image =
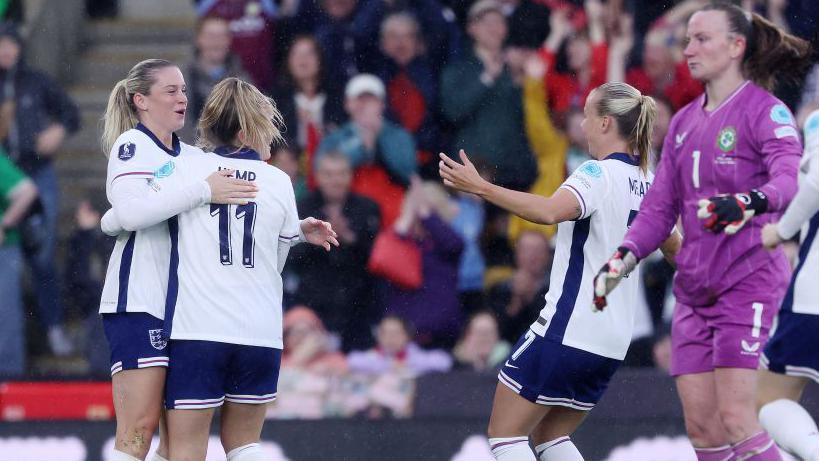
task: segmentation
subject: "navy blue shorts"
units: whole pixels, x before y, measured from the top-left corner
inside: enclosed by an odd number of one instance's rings
[[[111,355],[111,372],[112,376],[120,371],[125,370],[154,367],[167,367],[169,362],[167,343],[163,330],[164,321],[146,313],[138,312],[129,313],[116,313],[102,314],[104,330],[110,347]]]
[[[760,361],[762,366],[773,372],[792,376],[809,378],[819,383],[819,330],[819,315],[815,315],[795,313],[789,310],[781,310],[778,315],[775,330],[768,342]]]
[[[166,381],[165,404],[167,409],[189,410],[211,408],[221,406],[224,401],[247,404],[263,404],[275,401],[282,350],[273,348],[194,340],[171,340],[170,345],[170,354],[174,364],[169,369]]]
[[[526,399],[534,403],[550,406],[561,406],[584,411],[591,410],[602,396],[621,361],[605,357],[558,343],[551,339],[542,337],[529,329],[519,340],[498,375],[499,381]]]

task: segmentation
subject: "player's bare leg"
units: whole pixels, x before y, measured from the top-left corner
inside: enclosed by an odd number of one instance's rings
[[[588,414],[588,412],[560,406],[552,406],[533,432],[531,436],[539,461],[559,460],[564,461],[582,461],[583,457],[569,437],[582,423]]]
[[[215,412],[213,408],[194,410],[168,410],[167,414],[169,438],[169,461],[203,461],[206,456],[211,423]]]
[[[689,438],[696,451],[698,460],[705,461],[726,459],[732,452],[729,438],[720,418],[717,399],[716,384],[713,372],[700,373],[683,375],[676,378],[677,390],[683,405],[686,430]]]
[[[533,403],[525,399],[502,384],[498,383],[494,397],[493,406],[488,429],[489,442],[494,456],[501,461],[537,461],[529,446],[529,436],[548,412],[549,407]]]
[[[819,461],[819,430],[816,423],[807,411],[798,403],[809,380],[808,378],[791,376],[771,372],[767,370],[759,370],[759,377],[757,397],[757,402],[760,423],[776,442],[782,448],[806,461]]]
[[[159,443],[153,459],[145,461],[167,461],[169,458],[168,436],[167,419],[167,413],[163,405],[160,416],[159,425]]]
[[[716,386],[719,415],[737,458],[752,461],[782,461],[778,449],[759,423],[756,408],[757,378],[757,370],[738,368],[717,368],[714,373]]]
[[[227,455],[227,461],[263,461],[264,457],[259,444],[267,406],[266,404],[245,404],[226,402],[222,407],[221,420],[221,441]]]
[[[149,449],[153,435],[159,423],[166,372],[166,367],[150,367],[141,369],[123,370],[113,375],[112,380],[113,398],[117,424],[115,446],[115,450],[139,460],[145,459]]]

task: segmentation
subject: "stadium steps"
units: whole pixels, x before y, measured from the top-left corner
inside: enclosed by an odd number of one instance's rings
[[[86,46],[73,69],[73,85],[68,86],[68,92],[80,108],[82,124],[80,131],[68,139],[55,162],[60,178],[61,196],[60,237],[65,238],[74,229],[73,215],[77,202],[90,194],[104,194],[106,163],[99,146],[100,130],[99,121],[104,112],[109,94],[115,83],[124,77],[129,69],[138,61],[148,58],[163,58],[182,64],[190,60],[193,54],[192,42],[195,19],[192,3],[188,0],[126,0],[120,2],[121,14],[119,18],[110,20],[89,21],[84,29]]]

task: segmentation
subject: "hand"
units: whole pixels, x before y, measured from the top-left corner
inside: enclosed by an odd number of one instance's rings
[[[328,222],[322,221],[312,217],[308,217],[300,222],[300,228],[306,239],[311,244],[324,247],[326,251],[330,251],[332,246],[339,246],[336,232],[332,229],[332,225]]]
[[[432,211],[432,207],[429,196],[424,188],[422,179],[418,175],[414,174],[410,178],[410,188],[409,188],[414,206],[415,216],[422,219],[428,218]]]
[[[40,156],[49,157],[53,155],[58,149],[64,140],[66,133],[65,128],[61,125],[56,123],[51,125],[37,135],[35,146],[36,151]]]
[[[211,174],[206,179],[211,191],[211,196],[210,203],[219,204],[224,204],[245,205],[257,195],[258,188],[251,182],[233,178],[234,170],[220,170]]]
[[[767,209],[767,198],[763,192],[753,190],[748,193],[731,195],[725,194],[714,196],[707,199],[701,199],[698,203],[698,218],[705,220],[704,227],[714,233],[718,233],[724,230],[726,234],[732,235],[739,231],[753,216],[764,213]]]
[[[550,31],[549,35],[544,43],[544,47],[552,52],[556,52],[565,39],[573,33],[574,29],[569,19],[569,9],[565,7],[551,11],[549,22],[550,26]]]
[[[87,200],[83,200],[78,204],[75,214],[75,219],[78,227],[83,230],[90,230],[96,228],[100,221],[100,214],[92,208],[90,204]]]
[[[778,233],[778,226],[774,223],[767,223],[763,228],[761,234],[761,238],[763,246],[768,249],[772,249],[776,247],[783,242]]]
[[[596,312],[602,311],[607,305],[606,297],[619,283],[623,278],[633,271],[638,262],[636,256],[627,248],[623,247],[619,247],[604,266],[599,270],[593,281],[594,290],[593,309]]]
[[[547,66],[543,59],[537,54],[533,52],[526,60],[524,64],[524,70],[527,77],[536,80],[542,80],[545,75],[547,71]]]
[[[584,9],[590,25],[595,24],[600,24],[602,21],[605,14],[605,8],[603,4],[600,0],[586,0],[584,3]]]
[[[619,20],[619,31],[610,38],[609,46],[610,52],[615,53],[621,56],[625,56],[630,53],[634,45],[634,38],[633,25],[634,19],[632,15],[628,14],[623,14]]]
[[[352,244],[356,242],[357,236],[353,230],[350,227],[349,221],[345,215],[341,212],[340,207],[325,207],[325,212],[327,216],[327,220],[330,224],[333,230],[337,233],[339,241],[348,244]]]
[[[439,173],[445,185],[461,191],[481,195],[484,191],[488,182],[482,178],[473,164],[469,159],[463,149],[460,149],[459,155],[463,164],[461,164],[441,153],[439,155],[440,159],[439,164]]]

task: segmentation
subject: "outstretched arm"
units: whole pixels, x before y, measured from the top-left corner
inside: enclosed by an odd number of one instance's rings
[[[466,192],[472,193],[480,196],[484,199],[528,221],[540,224],[554,224],[578,218],[582,211],[581,206],[575,195],[564,189],[559,189],[550,197],[511,190],[492,184],[481,177],[465,152],[460,149],[461,164],[440,153],[439,172],[445,185]]]
[[[205,203],[228,204],[245,204],[255,196],[258,189],[252,182],[232,178],[232,170],[222,170],[213,173],[204,180],[199,180],[175,187],[167,187],[157,190],[153,189],[150,182],[144,177],[118,178],[111,184],[109,195],[113,208],[105,213],[101,221],[102,231],[109,235],[116,235],[123,231],[133,231],[150,227],[188,210],[192,209]]]

